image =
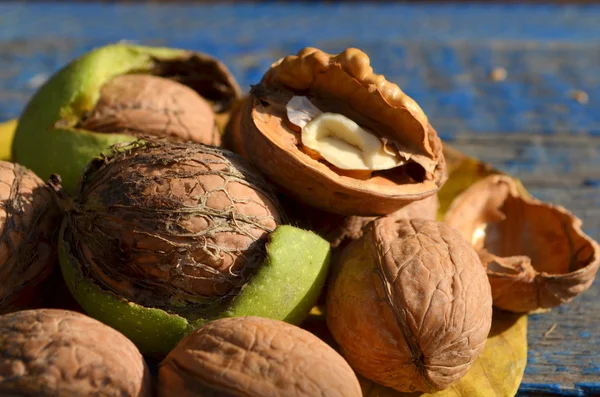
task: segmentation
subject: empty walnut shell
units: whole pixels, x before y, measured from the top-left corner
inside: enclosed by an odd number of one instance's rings
[[[134,136],[147,135],[170,137],[212,145],[220,145],[220,134],[216,125],[215,114],[210,103],[189,87],[167,78],[145,74],[127,74],[114,77],[101,87],[99,99],[90,115],[81,121],[77,128],[95,132],[128,134]]]
[[[78,313],[64,310],[40,309],[12,313],[0,317],[0,395],[16,397],[22,396],[53,397],[92,396],[149,397],[151,393],[149,371],[142,356],[133,343],[115,330],[93,319]]]
[[[542,311],[569,301],[589,288],[593,281],[600,263],[600,249],[597,243],[581,231],[581,221],[562,207],[545,203],[519,194],[514,180],[508,176],[492,175],[476,183],[454,200],[445,217],[445,222],[460,232],[462,236],[472,243],[486,268],[492,289],[494,305],[502,309],[517,312],[529,312]]]
[[[384,76],[373,73],[368,56],[360,50],[351,48],[334,56],[313,48],[306,48],[294,56],[288,56],[276,62],[252,91],[242,110],[241,123],[243,146],[249,157],[261,170],[285,192],[298,200],[323,210],[344,215],[362,215],[367,216],[387,214],[395,211],[409,203],[435,194],[447,178],[446,165],[443,155],[441,141],[419,106],[396,85],[385,80]],[[342,172],[325,161],[316,159],[303,149],[300,133],[289,124],[286,107],[292,96],[306,96],[320,111],[340,114],[352,120],[398,148],[398,155],[406,160],[405,164],[391,169],[364,174]]]
[[[275,396],[298,397],[361,397],[362,393],[356,376],[346,361],[323,341],[307,331],[284,322],[256,317],[239,317],[216,320],[184,337],[159,366],[158,396],[201,397],[217,396],[238,397],[264,397]]]
[[[31,307],[38,304],[46,291],[47,281],[54,270],[58,261],[55,246],[55,234],[60,224],[60,211],[53,198],[52,193],[34,173],[22,166],[7,162],[0,162],[0,199],[2,203],[0,210],[0,223],[2,238],[0,242],[0,314]]]
[[[347,246],[341,254],[328,289],[326,314],[328,327],[341,349],[343,355],[358,373],[377,383],[404,392],[422,391],[431,392],[446,388],[463,376],[483,348],[491,326],[492,304],[490,287],[476,252],[458,233],[443,223],[427,220],[407,220],[382,217],[372,222],[366,227],[363,237]]]

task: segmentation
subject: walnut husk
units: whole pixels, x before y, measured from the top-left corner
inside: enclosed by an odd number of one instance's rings
[[[514,312],[529,312],[544,311],[571,300],[591,286],[600,264],[600,246],[581,230],[581,221],[563,207],[546,203],[520,194],[513,178],[501,175],[492,175],[476,183],[454,200],[445,216],[445,222],[460,232],[462,236],[473,244],[486,268],[491,285],[495,307]]]
[[[47,283],[58,262],[55,244],[55,234],[60,223],[61,214],[58,206],[54,200],[51,192],[33,172],[22,166],[8,162],[0,162],[0,199],[2,203],[0,214],[1,239],[0,244],[0,314],[37,306],[47,291]]]
[[[290,397],[358,397],[362,395],[358,380],[347,362],[332,348],[309,332],[281,321],[255,317],[239,317],[216,320],[184,337],[159,366],[158,397],[176,396],[185,397],[199,396],[248,397],[283,396]]]
[[[151,397],[150,374],[142,356],[134,344],[117,331],[87,316],[66,310],[40,309],[12,313],[0,317],[0,396],[32,396],[45,397],[68,396],[91,396],[95,395],[129,397]]]
[[[267,235],[283,220],[276,196],[261,175],[244,159],[230,152],[199,144],[169,142],[164,140],[144,140],[128,146],[116,147],[113,155],[93,161],[84,174],[72,207],[67,214],[65,238],[82,268],[82,272],[103,288],[140,305],[160,308],[183,315],[188,318],[209,314],[212,308],[237,294],[264,259]]]
[[[313,48],[306,48],[294,56],[288,56],[276,62],[252,91],[242,110],[241,121],[241,135],[244,149],[249,157],[267,177],[277,184],[281,190],[298,200],[326,211],[346,215],[371,216],[389,214],[410,203],[434,195],[448,178],[440,139],[419,106],[396,85],[386,81],[383,76],[373,73],[368,56],[360,50],[350,48],[335,56]],[[322,111],[342,114],[398,146],[399,152],[408,161],[405,165],[388,170],[374,172],[368,177],[342,173],[326,163],[315,158],[303,150],[299,133],[288,125],[285,105],[295,95],[307,96]]]
[[[212,105],[191,88],[170,79],[146,74],[128,74],[118,76],[107,82],[100,90],[100,97],[92,113],[82,120],[78,127],[87,130],[104,133],[123,133],[135,136],[148,135],[173,138],[218,146],[221,142]]]
[[[490,287],[485,272],[475,251],[458,233],[443,223],[429,220],[407,220],[382,217],[370,223],[366,228],[363,236],[346,247],[339,257],[329,286],[327,298],[327,324],[343,355],[357,373],[377,383],[404,392],[424,391],[432,392],[446,388],[466,374],[471,364],[483,349],[491,326],[492,314],[492,303]]]

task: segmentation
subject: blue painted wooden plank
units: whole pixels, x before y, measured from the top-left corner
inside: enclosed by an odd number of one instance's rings
[[[415,5],[301,4],[238,5],[234,6],[51,4],[0,3],[0,120],[17,116],[30,96],[44,79],[70,60],[92,48],[123,39],[150,45],[165,45],[204,51],[223,59],[245,88],[258,80],[273,61],[311,44],[334,53],[352,45],[368,51],[375,69],[397,83],[419,102],[444,140],[453,142],[457,147],[523,179],[535,196],[567,206],[583,219],[586,232],[600,240],[600,32],[600,6]],[[531,316],[529,330],[529,363],[521,390],[522,395],[557,393],[564,395],[600,395],[600,358],[599,316],[593,314],[600,310],[600,286],[597,282],[585,295],[549,314]],[[507,71],[506,81],[492,81],[489,73],[499,66]],[[572,98],[573,89],[587,92],[590,103],[580,103]],[[556,322],[552,335],[543,335]]]

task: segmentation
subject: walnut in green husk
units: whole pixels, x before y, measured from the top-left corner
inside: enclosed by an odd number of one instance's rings
[[[74,192],[78,181],[87,163],[98,155],[109,153],[113,144],[131,141],[141,135],[165,136],[217,145],[219,138],[214,124],[223,124],[222,120],[241,93],[239,86],[228,68],[218,59],[203,53],[171,48],[151,47],[120,43],[96,48],[74,60],[52,76],[34,95],[20,117],[12,148],[13,160],[28,167],[45,180],[53,173],[60,174],[66,191]]]
[[[44,309],[17,312],[0,316],[0,395],[14,397],[34,396],[39,397],[108,396],[131,397],[151,397],[150,373],[142,356],[134,344],[117,331],[85,315],[65,310]]]
[[[191,88],[167,78],[145,74],[127,74],[111,78],[100,90],[100,97],[93,110],[78,123],[77,128],[102,133],[120,133],[134,135],[151,135],[161,137],[169,137],[185,141],[190,141],[219,146],[220,136],[211,104]]]
[[[62,229],[60,243],[61,268],[66,281],[76,299],[89,314],[116,328],[132,339],[143,352],[161,354],[168,352],[183,335],[208,320],[226,316],[255,315],[294,322],[301,321],[317,298],[326,274],[329,252],[328,243],[312,233],[283,225],[284,218],[276,197],[268,184],[247,160],[233,153],[200,144],[178,143],[161,140],[147,140],[116,148],[113,155],[95,160],[88,167],[73,201],[53,182],[68,210]]]
[[[7,162],[0,162],[0,226],[1,230],[0,249],[0,314],[39,305],[48,289],[48,279],[55,269],[57,262],[55,243],[55,235],[60,224],[60,211],[54,200],[51,190],[31,171],[20,165]]]

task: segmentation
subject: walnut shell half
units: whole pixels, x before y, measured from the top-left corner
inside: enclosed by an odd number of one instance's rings
[[[64,310],[41,309],[16,312],[0,317],[0,396],[33,396],[44,397],[79,396],[147,397],[151,396],[149,371],[142,356],[133,343],[120,333],[98,321],[78,313]]]
[[[368,56],[358,49],[350,48],[337,55],[331,55],[314,48],[306,48],[294,56],[288,56],[276,62],[252,91],[241,112],[241,132],[244,148],[251,160],[286,193],[299,200],[323,210],[344,215],[384,215],[395,211],[409,203],[435,194],[448,177],[440,139],[415,101],[402,92],[398,86],[385,80],[384,76],[373,73]],[[346,172],[321,159],[316,159],[314,153],[304,147],[299,131],[290,124],[286,106],[293,96],[306,96],[320,111],[342,115],[369,131],[383,141],[392,143],[398,150],[398,155],[406,161],[390,169],[368,172]]]
[[[376,383],[404,392],[422,391],[431,392],[446,388],[466,374],[471,364],[483,349],[491,326],[492,314],[492,303],[490,287],[476,252],[458,233],[443,223],[427,220],[407,220],[382,217],[369,224],[362,238],[351,243],[341,253],[328,289],[326,314],[328,327],[341,349],[343,355],[357,372]]]
[[[216,320],[184,337],[159,366],[158,396],[201,397],[267,397],[271,396],[302,397],[358,397],[362,395],[358,380],[347,362],[328,345],[309,332],[284,322],[256,317],[239,317]]]
[[[502,309],[517,312],[529,312],[542,311],[569,301],[589,288],[593,281],[600,263],[600,246],[581,230],[581,221],[564,208],[521,195],[514,180],[508,176],[492,175],[474,184],[454,200],[445,216],[445,222],[460,232],[462,236],[472,243],[486,269],[492,288],[494,305]]]

